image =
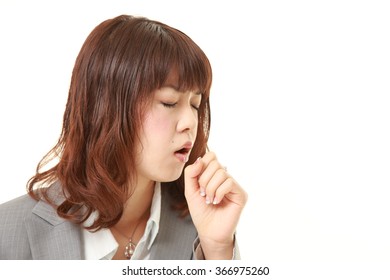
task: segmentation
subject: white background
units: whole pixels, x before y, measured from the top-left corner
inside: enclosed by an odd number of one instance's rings
[[[212,121],[210,147],[250,195],[238,229],[238,238],[243,259],[267,261],[370,262],[390,262],[389,190],[390,182],[390,10],[385,1],[173,1],[41,1],[0,0],[0,203],[25,193],[26,181],[33,175],[38,161],[55,143],[58,138],[73,64],[83,42],[92,29],[103,20],[122,14],[140,15],[162,21],[183,31],[195,40],[207,54],[213,66],[214,76],[211,101]]]

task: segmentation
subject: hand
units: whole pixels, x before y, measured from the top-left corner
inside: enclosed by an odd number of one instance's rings
[[[203,251],[205,255],[206,259],[229,259],[232,255],[234,234],[242,211],[247,201],[247,194],[233,178],[228,174],[226,170],[218,161],[214,153],[208,152],[203,158],[199,158],[195,163],[186,167],[185,172],[185,194],[191,216],[198,233]]]

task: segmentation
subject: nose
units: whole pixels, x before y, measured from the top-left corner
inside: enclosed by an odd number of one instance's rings
[[[189,104],[190,105],[183,107],[179,116],[179,119],[177,123],[177,131],[180,132],[191,131],[195,130],[196,131],[198,124],[198,114],[196,110]]]

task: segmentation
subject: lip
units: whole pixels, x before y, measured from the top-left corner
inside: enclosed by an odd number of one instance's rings
[[[188,141],[185,143],[178,149],[174,152],[175,157],[180,161],[180,162],[185,163],[188,161],[190,152],[191,152],[193,145],[194,144],[190,141]]]
[[[190,141],[188,141],[178,150],[182,149],[186,149],[191,150],[193,146],[192,142]]]

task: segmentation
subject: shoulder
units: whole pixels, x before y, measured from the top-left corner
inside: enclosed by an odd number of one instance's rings
[[[32,216],[32,210],[38,202],[26,194],[0,205],[0,220],[2,221],[0,225],[0,259],[13,259],[18,258],[19,254],[26,259],[31,255],[29,249],[28,235],[25,224]],[[19,247],[24,249],[18,251]],[[15,243],[18,246],[15,248]]]
[[[1,204],[0,205],[0,219],[5,222],[0,225],[0,229],[3,230],[6,225],[11,224],[18,224],[22,223],[33,216],[34,213],[39,216],[42,212],[55,213],[56,211],[53,207],[42,198],[37,200],[33,198],[30,195],[26,194]],[[55,205],[59,205],[64,199],[61,193],[61,186],[57,183],[55,183],[48,187],[46,192],[48,196]]]
[[[27,195],[21,196],[4,203],[0,205],[0,214],[1,220],[6,223],[14,223],[17,221],[22,219],[31,214],[31,210],[35,207],[35,205],[39,202]],[[0,229],[4,228],[4,223],[0,224]]]
[[[32,198],[27,194],[0,205],[0,259],[78,259],[82,258],[81,251],[81,233],[80,226],[76,225],[65,219],[58,216],[55,207],[41,199],[37,201]],[[51,186],[47,195],[53,196],[55,205],[61,201],[61,191],[55,186]]]

